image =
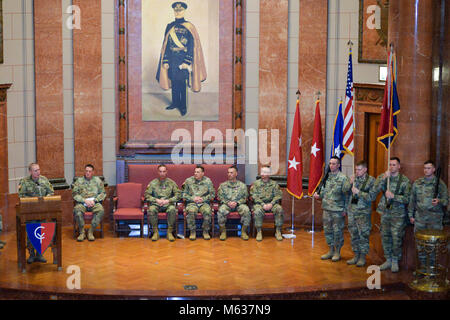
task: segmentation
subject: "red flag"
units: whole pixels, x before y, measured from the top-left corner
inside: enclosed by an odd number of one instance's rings
[[[302,159],[302,138],[301,121],[299,107],[299,100],[297,99],[296,109],[294,121],[291,138],[290,148],[288,161],[289,165],[288,167],[287,182],[287,191],[293,196],[299,199],[303,198],[302,183],[302,172],[303,168]]]
[[[310,165],[309,181],[308,190],[308,195],[312,197],[321,180],[323,175],[324,161],[322,130],[320,113],[319,100],[316,100],[316,106],[313,138],[311,146]]]

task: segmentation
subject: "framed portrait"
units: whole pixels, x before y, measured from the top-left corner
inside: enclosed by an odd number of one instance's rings
[[[120,0],[116,9],[117,32],[117,92],[118,154],[129,154],[128,150],[151,153],[167,151],[175,144],[171,139],[172,132],[177,129],[185,129],[194,136],[194,122],[201,121],[203,131],[210,129],[217,129],[225,135],[226,129],[234,129],[243,127],[242,113],[244,92],[243,77],[243,15],[242,0],[186,0],[182,1],[166,0]]]
[[[363,63],[367,63],[386,64],[387,54],[388,22],[389,0],[360,0],[359,21],[359,35],[358,58],[358,62]]]

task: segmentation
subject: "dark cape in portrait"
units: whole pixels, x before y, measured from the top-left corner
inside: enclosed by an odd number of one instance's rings
[[[192,66],[192,71],[189,75],[189,85],[193,92],[198,92],[201,90],[201,82],[205,81],[207,76],[203,53],[198,33],[194,25],[187,21],[186,21],[181,24],[192,34],[194,41],[194,52]],[[168,70],[162,67],[163,59],[165,52],[169,36],[169,32],[175,24],[174,21],[167,26],[163,44],[162,47],[158,66],[156,78],[160,85],[161,89],[167,90],[171,88],[171,80],[169,79]]]

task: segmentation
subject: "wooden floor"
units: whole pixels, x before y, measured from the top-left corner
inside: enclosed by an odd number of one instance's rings
[[[220,241],[217,237],[207,242],[201,238],[194,241],[179,239],[172,243],[164,238],[154,242],[147,238],[117,238],[109,231],[105,231],[105,237],[92,242],[85,241],[79,244],[72,237],[72,228],[64,227],[63,232],[63,271],[57,271],[57,266],[52,264],[52,256],[50,248],[44,255],[49,263],[35,263],[27,266],[27,273],[21,273],[17,266],[16,242],[14,232],[1,236],[8,243],[0,252],[0,294],[8,292],[17,298],[28,298],[27,294],[45,294],[68,298],[150,298],[182,297],[199,298],[290,298],[361,298],[367,295],[376,295],[375,290],[366,289],[366,282],[369,275],[366,269],[347,265],[345,261],[352,256],[347,232],[342,253],[343,259],[336,263],[320,260],[320,256],[327,251],[322,231],[313,235],[303,230],[295,231],[296,239],[290,240],[276,241],[270,233],[266,233],[263,242],[258,242],[252,237],[248,242],[231,236],[225,241]],[[66,283],[69,276],[66,272],[70,265],[80,266],[81,274],[81,289],[68,290]],[[383,289],[393,287],[401,283],[407,277],[406,273],[393,274],[389,271],[382,272],[381,285]],[[367,265],[382,263],[380,259],[370,254]],[[184,286],[195,286],[196,290],[187,290]],[[348,296],[341,294],[347,290],[352,293]]]

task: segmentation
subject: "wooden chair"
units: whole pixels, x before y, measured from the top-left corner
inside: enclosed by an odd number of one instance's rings
[[[116,196],[114,199],[113,228],[114,233],[118,236],[118,232],[129,231],[129,228],[124,229],[120,228],[120,221],[135,222],[140,223],[140,237],[143,237],[144,218],[144,214],[142,206],[141,192],[142,186],[140,183],[124,183],[116,185]]]
[[[85,223],[84,228],[87,229],[90,225],[92,222],[93,217],[93,213],[91,212],[86,211],[84,214],[84,219]],[[74,239],[76,239],[79,233],[79,229],[78,224],[75,218],[75,216],[73,213],[73,235]],[[103,224],[104,216],[94,231],[95,232],[99,232],[100,234],[100,238],[104,238],[104,228]],[[77,204],[74,200],[74,206]],[[101,204],[103,205],[103,201]]]

